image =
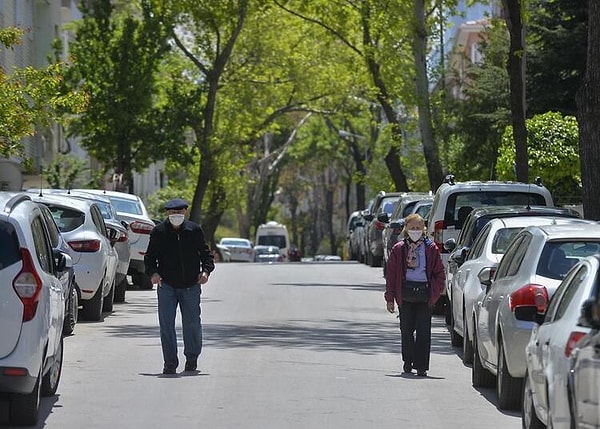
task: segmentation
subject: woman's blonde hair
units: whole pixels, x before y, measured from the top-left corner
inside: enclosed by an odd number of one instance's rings
[[[421,222],[423,235],[426,235],[427,231],[424,220],[419,214],[415,213],[408,215],[404,220],[404,226],[402,232],[403,237],[407,239],[408,235],[407,224],[410,222],[419,221]]]

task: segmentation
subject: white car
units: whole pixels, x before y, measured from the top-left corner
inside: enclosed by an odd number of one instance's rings
[[[60,231],[70,248],[69,253],[72,259],[75,272],[75,281],[81,294],[81,301],[83,308],[82,317],[87,320],[94,321],[101,321],[102,313],[112,311],[114,301],[115,279],[118,260],[118,255],[108,234],[107,228],[98,206],[95,202],[56,195],[30,196],[34,201],[42,203],[49,208]]]
[[[518,216],[492,219],[484,226],[471,246],[466,259],[459,267],[452,279],[449,292],[452,297],[450,310],[452,313],[450,331],[452,344],[456,346],[462,343],[463,349],[463,361],[468,364],[473,362],[474,305],[479,295],[489,282],[514,236],[525,227],[532,225],[546,225],[570,222],[566,220],[543,216]],[[458,252],[453,252],[450,258],[462,258],[462,254]]]
[[[230,252],[230,261],[233,262],[254,262],[255,253],[252,244],[248,239],[240,238],[222,238],[219,243],[221,246],[225,246]]]
[[[579,324],[582,305],[593,296],[597,283],[597,273],[600,264],[597,255],[583,259],[574,266],[555,292],[545,313],[538,313],[536,306],[520,307],[518,317],[523,320],[535,320],[535,324],[526,348],[527,369],[524,384],[522,420],[524,429],[541,429],[547,426],[556,429],[571,429],[571,414],[569,406],[570,396],[568,392],[568,382],[570,371],[570,357],[575,345],[590,329]]]
[[[149,243],[150,233],[155,225],[154,221],[150,218],[144,203],[140,197],[136,195],[114,191],[91,189],[75,189],[78,191],[95,194],[104,195],[108,197],[116,211],[118,219],[127,223],[129,227],[129,240],[131,248],[131,253],[129,265],[129,274],[131,275],[133,283],[137,285],[142,289],[152,289],[153,287],[149,277],[145,273],[144,257]]]
[[[71,266],[70,256],[60,252],[53,252],[47,228],[39,207],[28,195],[0,192],[0,285],[0,369],[0,395],[8,397],[10,423],[14,425],[36,425],[41,396],[52,396],[56,393],[61,375],[63,359],[63,325],[65,309],[65,294],[62,283],[57,277]]]
[[[521,320],[518,316],[518,308],[535,305],[540,312],[546,310],[548,301],[571,267],[584,258],[600,251],[600,224],[590,221],[573,219],[567,224],[532,226],[523,229],[513,240],[502,259],[491,283],[475,307],[473,381],[474,386],[481,386],[490,383],[490,374],[496,377],[496,388],[499,409],[519,409],[522,404],[523,380],[526,370],[525,348],[528,343],[533,325],[533,321]]]

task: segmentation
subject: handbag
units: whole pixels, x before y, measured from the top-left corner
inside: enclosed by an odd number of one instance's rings
[[[402,300],[407,302],[420,303],[428,303],[430,291],[428,282],[424,282],[404,280],[402,288]]]

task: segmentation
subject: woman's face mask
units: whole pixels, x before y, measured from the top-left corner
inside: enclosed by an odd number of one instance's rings
[[[421,230],[409,230],[408,233],[408,235],[411,241],[415,242],[419,240],[422,236],[423,234]]]
[[[184,214],[170,214],[168,217],[171,224],[176,227],[180,226],[184,221]]]

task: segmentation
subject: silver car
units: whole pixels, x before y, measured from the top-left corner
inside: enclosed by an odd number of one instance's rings
[[[570,368],[569,359],[575,345],[590,329],[578,324],[583,303],[589,300],[596,287],[597,274],[600,263],[596,255],[582,260],[572,269],[560,285],[551,299],[546,313],[538,313],[535,306],[520,308],[517,316],[522,320],[532,320],[536,322],[526,349],[527,369],[524,388],[522,422],[525,429],[545,427],[551,427],[555,429],[570,429],[571,417],[569,406],[569,396],[567,388]]]
[[[498,397],[498,408],[503,409],[520,409],[524,377],[526,370],[525,348],[530,338],[533,322],[520,320],[514,316],[519,307],[535,305],[540,312],[545,311],[550,298],[571,267],[583,258],[600,251],[600,223],[575,219],[566,225],[532,226],[525,228],[515,237],[501,261],[490,286],[475,307],[475,316],[473,382],[476,386],[490,383],[490,377],[485,374],[496,375],[496,389]]]
[[[479,295],[486,287],[485,283],[489,284],[489,279],[493,276],[500,261],[512,240],[523,228],[532,225],[564,224],[571,221],[567,219],[556,219],[545,216],[520,216],[522,217],[499,218],[490,220],[483,228],[471,246],[466,259],[458,269],[452,277],[449,293],[453,297],[450,310],[452,313],[450,330],[452,346],[463,345],[463,361],[468,364],[473,362],[474,305]],[[461,254],[457,252],[451,254],[451,258],[462,258]]]

